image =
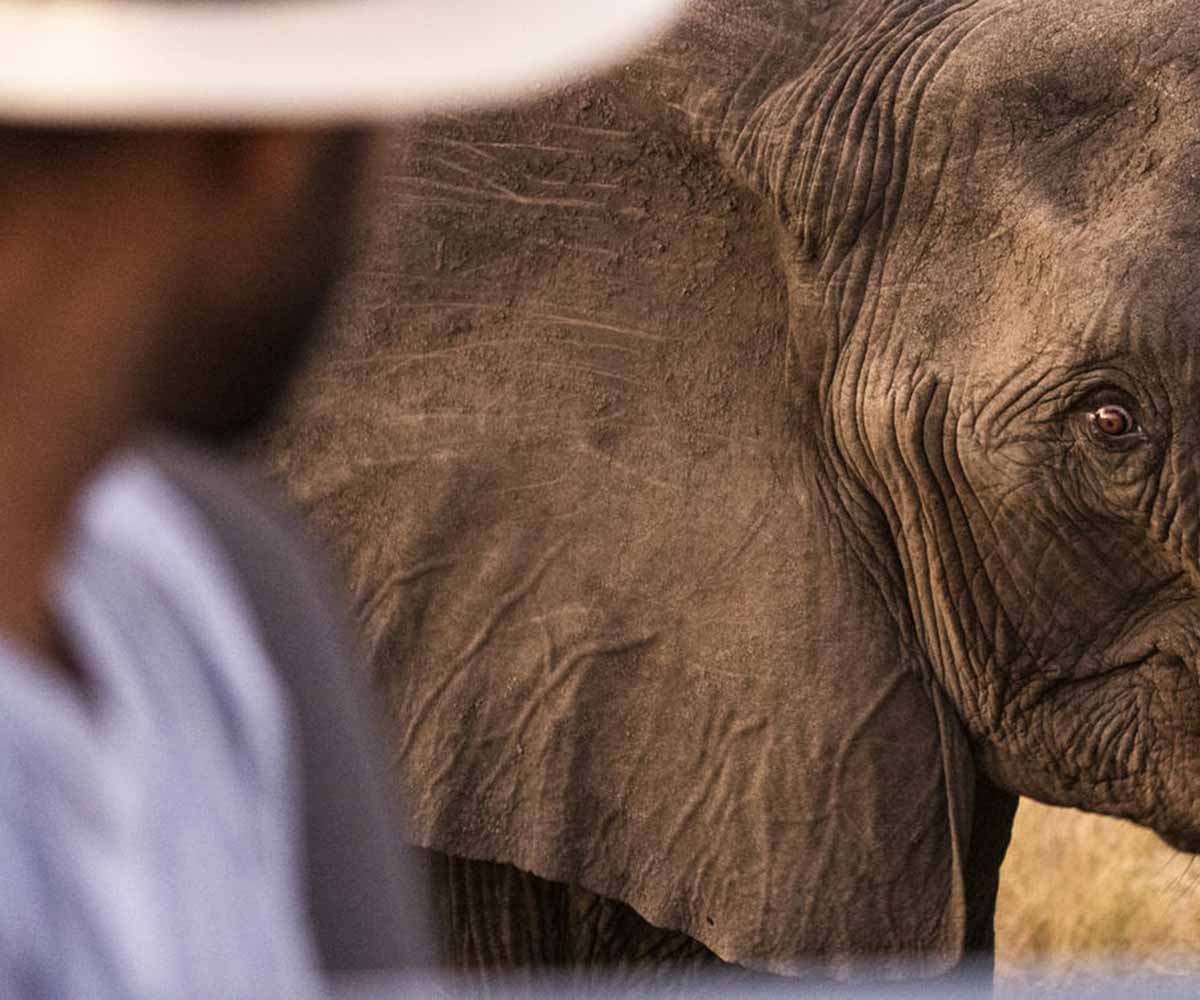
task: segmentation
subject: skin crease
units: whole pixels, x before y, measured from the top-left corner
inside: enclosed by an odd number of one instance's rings
[[[694,0],[682,25],[655,50],[608,79],[513,115],[427,123],[398,148],[379,225],[388,242],[359,280],[334,351],[275,440],[275,471],[342,549],[378,666],[395,696],[397,757],[414,788],[419,840],[445,855],[464,964],[502,961],[514,912],[555,885],[619,901],[731,962],[797,975],[797,949],[840,976],[860,954],[926,958],[937,972],[990,945],[991,907],[1016,795],[1131,818],[1185,849],[1200,849],[1200,726],[1196,376],[1197,7],[1193,0],[1076,4],[1058,0]],[[1119,406],[1137,425],[1121,436],[1099,433],[1099,414]],[[482,914],[492,902],[505,914],[490,937]]]
[[[186,433],[224,436],[249,430],[269,409],[281,386],[279,353],[303,338],[340,259],[340,239],[325,225],[312,225],[329,198],[344,199],[350,178],[335,178],[331,191],[314,192],[314,177],[328,187],[329,136],[300,133],[229,134],[150,132],[85,137],[49,164],[18,134],[0,182],[5,211],[0,240],[0,477],[0,566],[0,629],[41,656],[48,667],[80,684],[87,682],[59,637],[44,599],[43,582],[63,540],[73,498],[93,469],[149,422],[162,421]],[[283,310],[283,325],[263,324],[263,303],[279,308],[297,300],[305,310]],[[261,385],[251,407],[229,406],[227,392]],[[258,337],[273,345],[262,353],[236,349]]]

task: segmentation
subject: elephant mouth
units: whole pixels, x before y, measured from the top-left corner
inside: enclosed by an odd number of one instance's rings
[[[1170,690],[1177,692],[1183,701],[1194,705],[1200,698],[1200,675],[1195,668],[1199,652],[1191,648],[1184,651],[1163,647],[1161,638],[1151,639],[1143,637],[1113,647],[1105,665],[1096,676],[1105,678],[1150,671],[1173,674]],[[1190,790],[1191,783],[1178,770],[1165,778],[1173,788],[1166,800],[1176,802],[1175,807],[1160,813],[1157,821],[1137,820],[1151,827],[1163,842],[1175,850],[1190,854],[1200,854],[1200,797]],[[1194,747],[1200,740],[1200,719],[1177,719],[1186,732],[1185,742]],[[1193,697],[1187,698],[1176,684],[1186,685],[1192,689]],[[1191,647],[1195,644],[1189,641],[1184,644]]]
[[[1161,659],[1177,660],[1182,664],[1182,658],[1165,655],[1156,644],[1151,643],[1134,650],[1123,650],[1110,658],[1101,671],[1101,675],[1108,675],[1139,670],[1153,661]]]
[[[1194,687],[1200,696],[1200,675],[1197,671],[1198,653],[1186,653],[1164,648],[1156,641],[1123,648],[1101,659],[1090,680],[1111,681],[1124,677],[1134,678],[1139,674],[1156,673],[1160,678],[1172,674],[1172,682]],[[1200,718],[1195,722],[1200,728]]]
[[[1183,666],[1182,658],[1167,654],[1154,642],[1129,642],[1110,649],[1101,654],[1087,658],[1075,674],[1073,681],[1091,684],[1114,679],[1126,674],[1134,674],[1162,661],[1174,661],[1171,666]]]
[[[1200,853],[1200,832],[1192,831],[1158,831],[1158,837],[1166,844],[1173,849],[1181,852],[1195,855]]]
[[[1200,615],[1190,602],[1173,602],[1167,607],[1143,607],[1134,612],[1115,635],[1110,634],[1104,638],[1096,656],[1096,674],[1111,674],[1138,670],[1156,664],[1192,673],[1188,665],[1200,662]]]
[[[1107,649],[1098,659],[1096,675],[1107,675],[1133,671],[1153,665],[1165,666],[1188,672],[1188,662],[1196,662],[1200,655],[1200,643],[1183,637],[1200,636],[1195,622],[1181,623],[1166,623],[1159,621],[1153,625],[1153,635],[1147,635],[1148,629],[1144,626],[1120,638]],[[1181,640],[1167,646],[1162,637],[1178,633]]]
[[[1150,671],[1170,671],[1185,676],[1192,676],[1200,690],[1200,677],[1188,668],[1189,658],[1163,649],[1156,640],[1130,640],[1113,646],[1101,653],[1091,655],[1076,662],[1067,674],[1060,674],[1049,680],[1045,686],[1038,689],[1038,696],[1043,696],[1052,691],[1057,695],[1063,691],[1077,691],[1080,686],[1095,689]]]

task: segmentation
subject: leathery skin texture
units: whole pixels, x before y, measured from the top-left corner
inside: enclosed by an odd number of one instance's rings
[[[989,951],[997,879],[1018,795],[1132,819],[1186,850],[1200,848],[1200,680],[1197,675],[1200,383],[1195,264],[1200,258],[1200,2],[696,0],[677,29],[628,66],[515,111],[443,117],[408,127],[391,140],[371,240],[323,355],[265,446],[269,466],[341,552],[379,678],[390,697],[399,785],[408,790],[415,841],[446,856],[446,887],[536,879],[629,908],[653,933],[674,932],[728,963],[784,976],[939,975]],[[514,913],[567,905],[550,890],[461,891],[452,933],[498,963],[538,961],[507,941]],[[670,962],[673,946],[637,948],[622,921],[623,955]],[[583,964],[614,949],[554,947]]]

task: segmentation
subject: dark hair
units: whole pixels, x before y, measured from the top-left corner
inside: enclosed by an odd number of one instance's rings
[[[49,126],[0,123],[0,168],[10,163],[35,161],[47,165],[75,160],[113,146],[128,136],[128,132],[110,128],[94,128],[75,126]]]
[[[135,151],[147,137],[166,135],[176,130],[169,127],[144,127],[34,126],[0,122],[0,191],[10,187],[31,174],[63,171],[76,172],[103,157]],[[201,130],[211,154],[211,176],[218,179],[230,155],[244,135],[236,129],[210,128]]]

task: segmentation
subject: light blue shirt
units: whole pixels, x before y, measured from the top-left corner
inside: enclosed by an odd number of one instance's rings
[[[79,504],[76,530],[53,590],[58,619],[91,686],[88,700],[19,645],[0,636],[0,998],[307,998],[322,992],[300,884],[297,775],[285,698],[233,575],[189,503],[144,460],[126,454],[97,478]]]

